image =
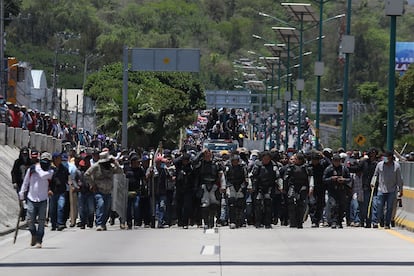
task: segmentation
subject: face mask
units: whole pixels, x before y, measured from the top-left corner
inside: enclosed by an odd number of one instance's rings
[[[63,167],[64,165],[67,169],[69,167],[68,162],[69,161],[62,161]]]
[[[47,171],[50,169],[50,163],[51,165],[50,161],[46,160],[42,160],[40,161],[40,165],[42,169],[42,170]]]
[[[389,162],[388,161],[388,157],[383,157],[384,164],[385,163]]]
[[[27,162],[29,158],[28,155],[22,155],[22,160],[24,163],[28,163]]]

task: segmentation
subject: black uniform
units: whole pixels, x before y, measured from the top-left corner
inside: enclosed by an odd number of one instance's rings
[[[323,164],[320,159],[314,159],[317,160],[316,164],[311,164],[313,176],[314,176],[314,184],[313,197],[310,201],[310,215],[312,222],[312,227],[318,227],[323,217],[323,210],[325,206],[325,202],[326,184],[323,183],[323,175],[325,168]]]
[[[194,192],[193,169],[191,163],[183,163],[183,159],[189,160],[189,156],[185,155],[176,159],[174,163],[176,167],[176,197],[176,206],[178,225],[188,229],[189,222],[190,216],[191,218],[193,200],[194,196]]]
[[[306,205],[307,196],[309,191],[309,176],[312,176],[312,169],[307,164],[299,165],[292,164],[287,167],[286,175],[285,173],[287,187],[285,188],[287,192],[287,199],[289,219],[290,223],[290,227],[303,228],[303,223]]]
[[[244,164],[240,164],[235,165],[231,164],[227,166],[225,175],[226,177],[226,185],[228,197],[230,228],[237,227],[241,227],[244,223],[245,196],[246,189],[247,169],[246,165]]]
[[[254,197],[255,223],[256,227],[260,227],[263,224],[267,228],[271,228],[272,216],[272,199],[271,195],[275,190],[277,181],[280,177],[278,165],[274,161],[270,161],[268,164],[264,165],[261,161],[257,161],[254,166],[252,170],[252,182],[254,193]]]
[[[196,166],[196,177],[198,185],[197,186],[199,190],[199,195],[201,195],[201,209],[202,215],[204,222],[206,228],[214,228],[214,218],[217,213],[219,209],[221,196],[218,184],[219,185],[222,172],[217,164],[212,161],[200,160]]]
[[[369,203],[371,199],[371,192],[372,192],[370,183],[372,178],[374,174],[375,169],[378,163],[377,159],[371,160],[373,159],[367,159],[360,162],[360,168],[362,172],[362,181],[364,198],[363,205],[360,212],[361,225],[363,225],[367,228],[371,228],[371,223],[372,211],[368,210],[369,206]],[[377,193],[378,183],[377,181],[373,194],[375,196]],[[373,206],[374,201],[372,201],[371,208],[372,210]],[[372,154],[376,154],[375,152],[371,153]]]
[[[128,193],[127,210],[126,219],[129,230],[132,228],[132,219],[134,219],[134,226],[142,225],[139,214],[139,204],[141,196],[142,186],[144,181],[145,175],[145,170],[140,166],[138,167],[127,167],[125,171],[126,177],[128,180]]]
[[[341,164],[337,166],[332,164],[325,169],[323,177],[323,181],[327,186],[328,191],[329,195],[328,205],[330,205],[331,219],[332,228],[336,228],[337,225],[341,229],[345,210],[349,206],[346,206],[346,197],[347,189],[346,185],[349,185],[351,180],[350,175],[348,168]],[[337,177],[341,177],[345,180],[341,183],[334,179]]]
[[[17,194],[18,194],[21,188],[26,171],[30,166],[31,165],[31,161],[30,161],[28,148],[25,147],[20,150],[19,158],[15,160],[11,173],[12,181],[13,185],[16,190]],[[21,207],[20,217],[22,221],[25,220],[26,216],[26,209],[22,208]]]

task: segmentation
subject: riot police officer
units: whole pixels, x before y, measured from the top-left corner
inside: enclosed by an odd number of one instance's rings
[[[245,163],[240,160],[240,156],[237,154],[232,154],[230,161],[231,163],[227,166],[225,171],[226,183],[226,188],[228,199],[229,212],[230,228],[232,229],[241,227],[244,223],[245,196],[246,187],[248,180],[247,167]]]
[[[282,181],[280,177],[279,169],[277,165],[272,159],[271,153],[268,150],[262,153],[261,161],[257,161],[254,166],[251,173],[251,186],[253,194],[254,203],[255,223],[256,228],[260,228],[263,224],[267,228],[271,228],[272,216],[272,196],[277,186],[280,190],[282,187]]]
[[[307,165],[304,154],[300,153],[296,153],[292,158],[293,159],[293,163],[289,165],[285,174],[286,181],[285,182],[287,186],[285,188],[287,192],[287,198],[289,218],[291,228],[297,227],[298,228],[303,228],[304,215],[305,215],[306,202],[310,187],[313,190],[313,177],[311,167]]]
[[[323,173],[326,167],[323,165],[321,153],[315,151],[311,153],[311,159],[310,164],[314,178],[314,189],[310,189],[310,196],[309,201],[310,215],[312,222],[312,228],[318,227],[323,218],[323,210],[325,206],[325,198],[326,186],[323,182]]]
[[[178,226],[188,229],[189,221],[191,214],[192,210],[192,206],[194,194],[193,172],[193,168],[190,162],[190,154],[184,153],[183,155],[175,159],[174,162],[176,169],[177,174],[176,183],[176,206],[177,212]]]
[[[339,154],[334,154],[332,158],[332,164],[325,169],[323,176],[323,181],[327,186],[329,197],[328,204],[330,205],[331,215],[331,228],[343,228],[342,223],[346,206],[346,185],[349,185],[351,181],[350,174],[348,168],[341,163],[341,159]]]
[[[219,210],[221,195],[225,190],[225,183],[223,175],[223,172],[217,164],[213,162],[213,154],[209,149],[205,149],[195,158],[194,165],[196,175],[197,185],[201,195],[201,210],[205,228],[213,228],[214,226],[215,216]]]

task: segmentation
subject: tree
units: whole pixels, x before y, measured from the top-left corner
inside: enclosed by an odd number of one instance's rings
[[[140,146],[156,146],[160,140],[168,140],[167,146],[177,146],[177,140],[179,129],[192,123],[195,119],[195,111],[204,107],[204,92],[198,80],[192,75],[188,73],[139,72],[129,72],[128,117],[128,136],[129,146],[135,147]],[[97,103],[98,126],[102,131],[115,135],[119,140],[122,118],[122,65],[118,63],[104,67],[102,71],[91,75],[86,86],[87,92]]]

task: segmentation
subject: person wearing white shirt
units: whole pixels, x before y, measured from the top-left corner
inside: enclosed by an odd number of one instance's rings
[[[385,225],[384,229],[390,229],[394,202],[397,195],[402,196],[403,192],[403,181],[399,162],[394,160],[394,155],[392,151],[386,151],[383,155],[383,160],[378,163],[371,181],[371,189],[375,188],[376,183],[378,180],[378,187],[377,198],[378,196],[377,209],[373,213],[372,222],[373,220],[373,228],[378,228],[378,224],[382,225],[385,221]],[[386,214],[384,219],[384,208],[386,204]]]
[[[51,154],[47,152],[43,152],[41,155],[40,162],[33,165],[27,170],[19,194],[19,200],[27,200],[27,204],[28,226],[32,236],[31,242],[31,246],[36,246],[37,248],[41,248],[43,239],[47,206],[47,200],[50,194],[49,185],[53,175],[53,171],[51,168]],[[38,224],[36,225],[36,218]]]

